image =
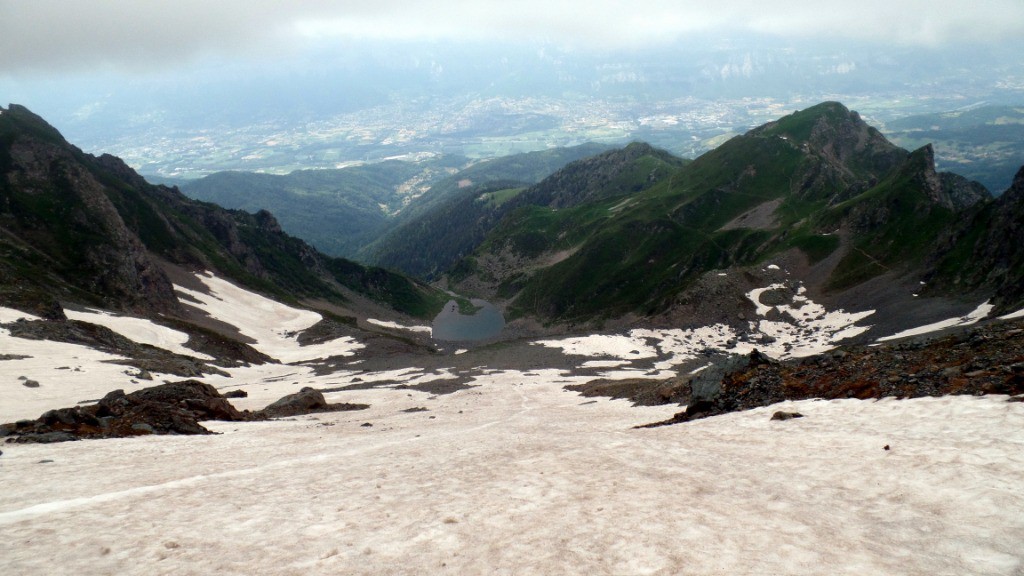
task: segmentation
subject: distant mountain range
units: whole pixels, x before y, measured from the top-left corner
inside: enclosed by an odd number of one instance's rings
[[[1024,306],[1024,224],[1024,175],[995,200],[983,186],[958,175],[937,171],[930,144],[909,152],[895,145],[840,103],[826,102],[749,131],[691,162],[639,142],[616,150],[584,147],[521,155],[478,164],[457,172],[443,160],[416,168],[385,164],[346,174],[344,185],[335,173],[298,173],[290,177],[226,174],[204,180],[202,193],[243,201],[274,201],[288,213],[296,233],[323,225],[321,232],[382,269],[327,256],[284,232],[271,212],[247,213],[193,200],[172,188],[150,185],[115,157],[85,155],[28,109],[14,105],[0,114],[0,273],[0,305],[60,315],[58,303],[69,302],[144,313],[176,313],[181,309],[168,278],[179,271],[209,270],[279,299],[384,307],[398,313],[429,319],[450,295],[385,268],[432,280],[455,293],[488,299],[502,307],[509,318],[568,328],[636,323],[697,324],[708,321],[742,323],[745,295],[771,268],[788,270],[791,287],[809,291],[816,300],[853,309],[879,309],[880,322],[897,326],[931,308],[933,316],[989,297],[999,311]],[[446,174],[421,194],[397,195],[394,183],[427,180],[423,170]],[[315,203],[296,202],[299,190],[321,190]]]

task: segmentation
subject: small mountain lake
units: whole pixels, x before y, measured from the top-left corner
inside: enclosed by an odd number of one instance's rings
[[[479,309],[471,315],[460,314],[457,302],[452,300],[447,303],[442,311],[434,319],[432,325],[432,337],[437,340],[450,341],[468,341],[481,340],[494,337],[500,334],[505,325],[505,321],[500,311],[493,305],[483,300],[475,299],[470,302]]]

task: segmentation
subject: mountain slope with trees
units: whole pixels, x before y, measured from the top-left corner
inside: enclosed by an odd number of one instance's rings
[[[435,195],[443,199],[412,213],[392,232],[368,249],[368,258],[377,264],[427,279],[435,279],[479,245],[507,215],[526,205],[554,203],[573,203],[634,192],[652,185],[655,180],[685,162],[644,144],[635,144],[621,150],[614,150],[573,160],[537,184],[515,179],[494,179],[507,172],[487,167],[487,177],[474,179],[471,173],[460,173],[461,188],[443,196]],[[566,149],[574,155],[594,151],[594,146]]]

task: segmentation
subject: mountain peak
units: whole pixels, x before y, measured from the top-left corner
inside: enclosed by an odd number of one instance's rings
[[[952,173],[936,171],[934,147],[929,143],[909,154],[904,170],[905,173],[912,174],[922,189],[932,202],[951,210],[960,211],[991,198],[991,194],[982,185]]]
[[[800,142],[808,142],[820,135],[824,128],[829,127],[836,129],[842,127],[849,129],[859,130],[868,127],[857,112],[850,110],[839,102],[825,102],[800,111],[796,111],[777,120],[754,129],[750,133],[774,136],[782,136]]]
[[[584,203],[621,195],[628,195],[651,186],[684,163],[669,153],[642,142],[634,142],[621,149],[615,149],[569,163],[546,179],[523,194],[519,202],[523,204],[545,205],[557,209],[568,208]]]
[[[875,175],[889,171],[903,161],[906,153],[890,142],[877,130],[866,123],[858,113],[837,102],[825,102],[795,113],[751,131],[752,134],[784,138],[803,148],[805,152],[821,158],[851,176],[868,174]]]
[[[0,135],[23,132],[28,133],[50,142],[66,145],[66,141],[57,129],[52,126],[41,117],[32,112],[24,106],[12,103],[5,109],[0,106]]]

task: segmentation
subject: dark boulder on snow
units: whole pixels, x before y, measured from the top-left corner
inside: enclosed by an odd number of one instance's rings
[[[128,394],[121,390],[111,391],[94,405],[49,410],[36,420],[24,420],[9,424],[0,425],[0,436],[11,436],[8,442],[55,442],[86,438],[102,438],[160,434],[211,434],[199,422],[207,420],[242,421],[258,419],[254,414],[237,410],[210,385],[192,379],[147,388]]]
[[[776,421],[776,420],[781,421],[789,420],[797,418],[802,418],[804,415],[798,412],[776,411],[769,420]]]
[[[0,425],[0,437],[8,437],[7,442],[26,443],[40,443],[57,442],[87,438],[108,438],[159,434],[212,434],[199,422],[212,420],[229,421],[252,421],[314,413],[366,409],[368,404],[329,404],[319,390],[307,387],[296,393],[284,397],[259,412],[240,411],[233,406],[226,397],[209,384],[194,380],[186,380],[146,388],[127,394],[122,390],[114,390],[92,405],[49,410],[35,420],[24,420]],[[234,397],[246,397],[243,391],[235,391]]]
[[[326,408],[328,404],[320,391],[309,387],[304,387],[297,393],[288,395],[269,405],[260,412],[269,417],[282,417],[308,413]]]
[[[320,391],[310,387],[304,387],[298,392],[284,397],[256,413],[262,417],[276,418],[321,412],[356,410],[368,408],[366,404],[329,404]]]

